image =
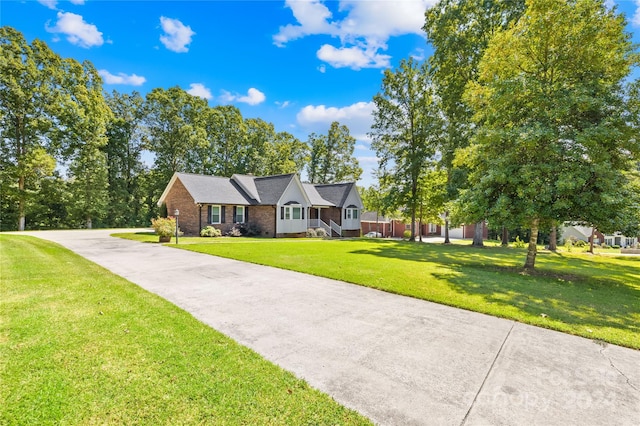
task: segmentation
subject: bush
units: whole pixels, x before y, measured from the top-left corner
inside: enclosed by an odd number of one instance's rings
[[[229,231],[228,231],[226,235],[230,237],[240,237],[243,235],[241,231],[239,226],[235,226]]]
[[[411,237],[411,231],[407,230],[405,230],[403,234],[403,238],[406,239],[410,239]]]
[[[261,231],[256,225],[252,224],[247,225],[243,223],[239,223],[234,225],[234,227],[225,235],[233,237],[248,236],[248,237],[261,235]]]
[[[157,235],[161,237],[169,237],[174,235],[176,230],[176,220],[172,217],[164,218],[158,217],[160,218],[152,219],[152,227]]]
[[[577,247],[584,247],[588,244],[585,241],[581,240],[577,240],[574,245]]]
[[[513,246],[517,248],[525,248],[526,246],[526,242],[521,240],[519,236],[516,236],[514,243],[513,241]]]
[[[306,237],[311,238],[315,238],[318,236],[316,230],[315,230],[312,228],[308,228],[306,232]]]
[[[614,249],[620,249],[620,245],[614,244],[616,245],[612,245],[611,248]]]
[[[221,237],[222,234],[220,230],[212,226],[208,226],[201,230],[200,235],[202,237]]]
[[[328,236],[328,235],[324,228],[316,228],[315,230],[317,238],[318,237],[324,238]]]

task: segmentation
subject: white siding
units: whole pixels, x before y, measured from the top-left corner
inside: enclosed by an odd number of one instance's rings
[[[309,204],[304,193],[303,192],[301,184],[294,178],[284,192],[276,207],[276,213],[277,217],[276,226],[276,233],[279,234],[298,233],[305,232],[307,228],[308,210]],[[282,216],[282,206],[291,201],[298,202],[304,212],[304,219],[300,218],[301,219],[284,219]]]

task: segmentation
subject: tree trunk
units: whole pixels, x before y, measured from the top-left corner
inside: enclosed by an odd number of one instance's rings
[[[87,217],[86,220],[86,229],[92,229],[92,221],[91,217]]]
[[[554,224],[552,227],[550,237],[549,246],[549,250],[556,252],[557,248],[557,226]]]
[[[502,229],[501,242],[501,246],[506,247],[508,246],[509,242],[509,233],[507,228],[503,226]]]
[[[19,202],[19,210],[18,231],[25,231],[26,216],[25,211],[25,180],[24,176],[20,176],[18,184]]]
[[[419,241],[422,242],[422,223],[423,207],[421,202],[420,207],[420,214],[418,230]]]
[[[477,247],[484,247],[483,240],[484,222],[482,221],[477,223],[474,226],[474,236],[472,246]]]
[[[526,260],[524,266],[524,270],[533,270],[535,266],[535,262],[537,251],[537,241],[538,235],[539,219],[535,218],[532,222],[531,227],[531,233],[530,238]]]
[[[592,226],[592,230],[591,234],[589,251],[592,255],[594,252],[594,246],[595,230],[596,232],[595,227]]]
[[[449,215],[449,211],[445,212],[445,225],[444,223],[445,229],[444,244],[450,244],[449,231],[449,221],[448,219]]]

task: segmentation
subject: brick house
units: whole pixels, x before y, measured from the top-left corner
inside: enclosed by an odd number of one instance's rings
[[[289,174],[261,177],[235,174],[231,178],[183,173],[175,173],[166,187],[158,202],[158,206],[165,204],[170,215],[176,209],[180,211],[179,220],[180,228],[186,235],[199,235],[201,229],[211,225],[227,234],[236,224],[242,223],[257,229],[260,235],[268,237],[286,237],[305,236],[308,228],[324,228],[330,236],[360,236],[360,224],[359,213],[362,208],[362,202],[354,183],[346,183],[322,185],[301,183],[297,174]]]

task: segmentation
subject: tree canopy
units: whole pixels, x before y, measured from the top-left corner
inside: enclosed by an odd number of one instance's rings
[[[532,229],[525,269],[533,269],[535,262],[537,234],[541,225],[576,219],[591,224],[604,231],[613,231],[618,220],[610,220],[625,209],[628,180],[625,171],[630,169],[639,152],[637,134],[626,119],[627,102],[623,82],[638,59],[625,28],[624,18],[598,0],[536,0],[527,2],[525,13],[513,26],[497,32],[491,39],[479,65],[479,79],[466,87],[465,98],[474,111],[474,123],[478,126],[471,144],[458,158],[471,167],[470,180],[473,189],[463,192],[461,203],[470,215],[487,218],[493,222],[526,225]]]

